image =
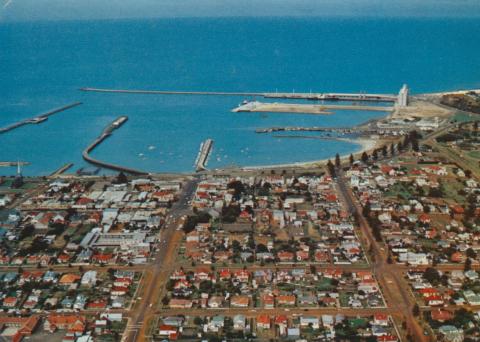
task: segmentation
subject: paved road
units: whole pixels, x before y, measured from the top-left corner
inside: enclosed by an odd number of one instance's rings
[[[175,257],[174,236],[181,232],[176,231],[180,217],[190,212],[190,207],[188,203],[196,188],[200,178],[195,178],[186,183],[177,202],[174,203],[168,214],[168,221],[161,233],[161,240],[159,243],[159,250],[154,256],[156,262],[146,269],[143,285],[143,296],[140,302],[137,303],[133,310],[127,329],[125,341],[131,342],[144,340],[148,319],[153,316],[157,301],[160,299],[158,295],[162,287],[160,283],[163,279],[160,277],[162,273],[172,263],[171,259]]]
[[[188,315],[191,316],[219,315],[230,316],[234,316],[239,314],[254,318],[260,315],[267,315],[272,316],[285,315],[289,316],[298,315],[314,315],[318,316],[326,314],[331,315],[335,315],[340,313],[346,316],[351,316],[355,317],[362,316],[371,316],[377,313],[382,313],[395,316],[396,312],[390,308],[343,308],[329,307],[320,308],[319,307],[306,309],[302,308],[275,308],[271,309],[259,308],[234,308],[212,309],[208,308],[172,309],[156,312],[159,314],[171,316],[180,315],[185,315],[186,310],[188,310]]]
[[[352,214],[357,214],[360,228],[363,236],[367,241],[367,247],[372,253],[372,269],[383,292],[386,301],[389,307],[402,315],[402,319],[406,322],[408,331],[413,337],[415,341],[423,342],[428,340],[423,334],[423,330],[412,314],[412,310],[415,303],[415,299],[411,295],[408,289],[408,285],[403,278],[404,268],[398,267],[398,265],[387,263],[387,252],[374,237],[370,226],[368,222],[362,214],[362,209],[350,188],[348,187],[342,170],[338,170],[337,184],[348,211]]]

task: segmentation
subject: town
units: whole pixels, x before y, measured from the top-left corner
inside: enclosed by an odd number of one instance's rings
[[[479,125],[471,116],[457,115],[437,127],[395,136],[386,145],[350,158],[337,157],[323,166],[304,168],[241,170],[232,173],[203,171],[193,175],[98,176],[2,177],[0,183],[0,300],[3,311],[0,317],[0,336],[13,341],[39,341],[47,337],[53,341],[156,341],[171,340],[206,341],[241,340],[344,341],[475,341],[480,334],[480,180]]]

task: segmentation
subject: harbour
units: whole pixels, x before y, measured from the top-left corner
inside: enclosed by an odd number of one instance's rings
[[[28,124],[38,124],[47,120],[49,118],[48,117],[66,110],[73,108],[82,104],[81,102],[75,102],[49,111],[45,113],[39,115],[35,117],[26,119],[12,124],[8,126],[1,128],[0,129],[0,135],[1,133],[5,133],[7,132]]]
[[[154,27],[148,23],[131,22],[120,25],[98,22],[99,34],[92,37],[90,30],[79,23],[62,23],[62,30],[38,26],[5,27],[1,35],[6,43],[13,33],[16,38],[5,52],[6,60],[3,77],[6,83],[2,98],[2,127],[70,101],[83,101],[82,105],[37,126],[28,125],[1,135],[2,160],[26,160],[32,164],[24,169],[24,175],[48,175],[69,161],[76,165],[67,173],[92,166],[82,159],[82,152],[118,114],[126,113],[131,121],[114,135],[115,143],[122,143],[122,155],[110,159],[120,148],[108,141],[90,155],[98,159],[153,172],[195,172],[193,165],[201,141],[211,137],[215,142],[214,151],[210,157],[208,169],[223,168],[231,165],[246,166],[279,165],[303,161],[322,160],[338,153],[342,155],[358,150],[358,145],[345,142],[330,142],[308,139],[271,139],[270,134],[256,134],[254,130],[271,127],[355,127],[373,118],[380,118],[384,112],[338,110],[332,115],[277,115],[268,113],[233,115],[229,111],[245,99],[268,102],[299,102],[315,105],[331,99],[331,105],[351,103],[392,106],[402,84],[407,81],[414,94],[438,93],[458,89],[478,89],[478,72],[471,70],[471,63],[458,63],[458,57],[476,62],[479,57],[468,45],[460,44],[457,37],[474,36],[478,31],[478,24],[452,21],[443,33],[445,41],[452,42],[454,49],[448,48],[449,44],[438,44],[438,35],[435,30],[444,28],[444,21],[406,20],[405,24],[386,20],[366,20],[356,24],[354,33],[370,39],[368,45],[345,28],[345,21],[320,22],[302,21],[302,26],[291,20],[268,21],[244,20],[217,23],[226,34],[219,42],[210,39],[217,31],[193,19],[178,23],[178,28],[172,30],[170,21],[158,21]],[[78,91],[82,87],[133,90],[170,90],[203,91],[197,95],[150,95]],[[165,48],[160,52],[150,45],[139,46],[137,52],[129,52],[131,32],[138,39],[151,35],[165,40]],[[91,41],[95,49],[78,49],[74,63],[58,47],[70,49],[74,41]],[[101,46],[109,48],[121,47],[118,61],[106,58]],[[389,40],[375,34],[379,28],[394,33]],[[45,52],[42,61],[35,63],[26,56],[35,56],[40,50]],[[213,65],[210,59],[215,56],[224,56],[225,64]],[[128,66],[124,72],[107,73],[121,65]],[[295,35],[295,39],[282,39],[278,32]],[[205,96],[210,90],[219,91],[223,96]],[[422,51],[422,58],[412,58],[412,51]],[[0,168],[2,174],[9,174],[12,169]],[[149,145],[162,146],[154,150],[148,150]],[[112,173],[103,168],[98,174]],[[255,48],[248,37],[255,37]],[[192,59],[193,49],[200,55]],[[347,51],[351,49],[355,51],[355,57]],[[389,60],[379,57],[397,56]],[[23,63],[15,63],[21,55]],[[248,147],[250,153],[240,153]],[[264,24],[261,31],[254,28]]]

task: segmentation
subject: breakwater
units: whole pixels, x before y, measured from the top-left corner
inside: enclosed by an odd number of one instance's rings
[[[342,133],[347,134],[354,133],[361,133],[371,131],[366,128],[355,127],[351,128],[345,127],[346,128],[338,127],[272,127],[270,128],[263,128],[254,130],[257,133],[269,133],[278,132],[301,131],[310,131],[319,132]]]
[[[0,129],[0,134],[5,133],[12,130],[20,127],[27,124],[37,124],[45,121],[49,118],[48,117],[55,114],[72,108],[78,106],[82,104],[81,102],[76,102],[57,108],[53,109],[45,113],[39,115],[32,118],[25,119],[21,121],[17,122],[5,127],[1,128]]]
[[[134,175],[145,175],[149,173],[138,170],[98,160],[90,156],[90,152],[94,149],[107,138],[112,135],[113,131],[120,127],[128,120],[128,116],[120,116],[105,128],[101,135],[98,137],[83,151],[82,156],[86,161],[92,164],[105,168],[117,171],[124,172]]]
[[[332,101],[358,101],[381,102],[397,102],[397,95],[391,94],[377,94],[355,93],[317,93],[273,92],[232,92],[210,91],[181,91],[159,90],[123,89],[114,89],[100,88],[84,87],[79,89],[80,91],[89,92],[114,93],[146,94],[169,95],[189,95],[234,96],[249,96],[269,98],[294,99],[312,100],[317,101],[321,100]]]

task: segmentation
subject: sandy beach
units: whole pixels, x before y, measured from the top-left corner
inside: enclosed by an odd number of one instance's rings
[[[327,164],[328,160],[334,161],[335,155],[331,155],[333,157],[324,159],[312,161],[290,163],[284,164],[268,165],[254,166],[250,166],[240,167],[240,169],[245,171],[254,170],[270,169],[289,168],[307,168],[323,166]],[[355,139],[347,138],[331,138],[333,139],[352,143],[356,144],[360,146],[359,150],[351,153],[357,158],[364,152],[368,153],[372,151],[377,148],[383,147],[384,141],[380,139],[367,138],[363,137]],[[350,157],[350,154],[340,155],[341,160],[345,160]]]

